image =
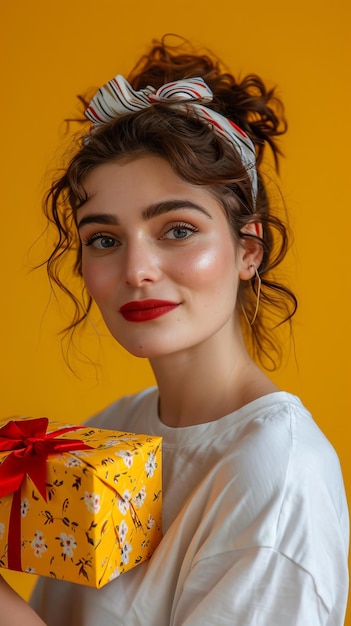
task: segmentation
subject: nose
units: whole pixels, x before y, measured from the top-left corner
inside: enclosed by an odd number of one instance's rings
[[[158,252],[153,242],[138,237],[135,241],[129,241],[126,245],[124,259],[124,280],[125,284],[135,287],[141,286],[145,283],[156,282],[159,278],[161,274],[161,263]]]

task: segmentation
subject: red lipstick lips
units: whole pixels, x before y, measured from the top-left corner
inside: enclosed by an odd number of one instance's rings
[[[147,299],[148,300],[132,301],[121,306],[120,311],[121,315],[128,321],[135,322],[142,322],[155,319],[171,311],[177,307],[178,303],[163,300]]]

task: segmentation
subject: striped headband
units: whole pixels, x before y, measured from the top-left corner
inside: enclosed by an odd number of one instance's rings
[[[201,77],[170,82],[157,89],[149,86],[136,92],[123,76],[119,75],[100,88],[92,99],[84,114],[93,122],[93,128],[108,122],[117,117],[130,113],[136,112],[157,103],[171,103],[174,108],[187,112],[192,111],[201,120],[211,125],[215,131],[238,150],[243,163],[247,168],[251,180],[254,198],[257,194],[257,177],[255,153],[254,145],[248,135],[232,121],[202,104],[213,101],[213,94],[211,90]]]

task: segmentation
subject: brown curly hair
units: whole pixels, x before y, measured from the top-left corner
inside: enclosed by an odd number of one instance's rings
[[[288,238],[286,225],[277,215],[273,215],[267,187],[261,168],[266,146],[270,148],[276,170],[281,152],[276,139],[287,130],[283,107],[273,89],[267,89],[258,75],[250,74],[239,80],[223,69],[218,59],[208,52],[201,54],[193,50],[188,42],[182,40],[175,46],[168,45],[166,36],[160,41],[154,41],[148,53],[142,57],[127,78],[135,90],[151,85],[157,89],[167,82],[184,78],[202,77],[215,95],[210,107],[233,121],[247,133],[255,145],[258,177],[257,199],[253,198],[250,176],[235,149],[197,118],[161,103],[117,118],[96,128],[87,139],[83,136],[63,175],[54,181],[45,198],[44,209],[47,217],[55,226],[57,237],[53,250],[46,262],[50,281],[59,286],[73,300],[75,307],[74,318],[67,330],[74,330],[86,317],[92,303],[90,296],[84,308],[80,300],[61,279],[61,262],[72,248],[75,254],[74,272],[81,276],[81,247],[75,223],[76,210],[87,200],[84,184],[87,174],[94,168],[104,163],[121,160],[125,161],[145,155],[157,155],[165,159],[181,178],[193,184],[206,186],[223,206],[235,240],[253,239],[262,246],[263,256],[258,271],[262,281],[259,310],[253,326],[246,323],[254,317],[257,298],[257,280],[241,281],[238,297],[241,307],[244,333],[252,353],[266,369],[275,369],[280,358],[281,351],[272,328],[292,319],[297,307],[297,300],[290,289],[273,278],[272,271],[281,263],[288,249]],[[247,223],[262,223],[263,238],[242,232]]]

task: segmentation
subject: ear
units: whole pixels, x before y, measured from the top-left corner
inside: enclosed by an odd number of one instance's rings
[[[239,277],[243,280],[248,280],[254,276],[257,269],[261,263],[263,255],[263,246],[260,240],[263,238],[263,228],[261,222],[254,222],[246,225],[241,231],[244,234],[249,236],[242,239],[241,249],[239,252],[238,266],[239,264]]]

